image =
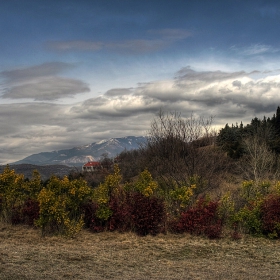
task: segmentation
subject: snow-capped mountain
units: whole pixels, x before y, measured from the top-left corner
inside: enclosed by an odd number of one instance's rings
[[[128,137],[106,139],[96,142],[78,147],[75,147],[71,149],[59,150],[60,151],[44,152],[40,153],[31,155],[21,160],[12,164],[23,164],[46,165],[61,164],[71,166],[80,166],[89,161],[98,161],[102,156],[106,154],[109,158],[113,158],[123,151],[128,150],[138,149],[140,144],[146,141],[146,138],[142,136],[138,137],[132,136],[126,136]]]

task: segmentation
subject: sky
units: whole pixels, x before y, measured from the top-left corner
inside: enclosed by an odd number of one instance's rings
[[[280,1],[238,0],[201,0],[197,1],[179,0],[47,0],[0,0],[0,164],[7,164],[35,153],[65,149],[87,144],[111,137],[138,136],[147,135],[151,122],[160,110],[167,112],[180,112],[183,117],[195,116],[214,117],[214,125],[217,129],[228,123],[248,123],[255,117],[272,116],[280,104]]]

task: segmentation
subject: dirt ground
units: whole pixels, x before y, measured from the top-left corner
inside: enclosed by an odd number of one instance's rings
[[[15,279],[19,280],[30,279],[132,279],[140,280],[149,279],[280,279],[280,241],[246,236],[239,240],[233,241],[228,238],[223,238],[219,240],[211,240],[204,238],[187,235],[175,235],[171,234],[155,236],[139,237],[132,233],[121,234],[109,232],[94,234],[84,230],[75,239],[67,239],[60,237],[41,237],[40,231],[24,226],[13,226],[0,224],[0,280]]]

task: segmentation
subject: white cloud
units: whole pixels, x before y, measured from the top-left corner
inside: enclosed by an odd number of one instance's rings
[[[180,111],[185,118],[191,114],[208,116],[215,115],[215,125],[222,125],[243,121],[243,123],[249,122],[253,117],[272,116],[280,102],[279,90],[280,86],[280,75],[273,75],[273,73],[266,73],[264,77],[256,79],[249,73],[242,72],[202,71],[195,71],[187,67],[177,72],[174,79],[155,81],[140,84],[134,88],[126,88],[112,89],[97,98],[92,98],[73,105],[62,105],[36,102],[0,105],[0,116],[1,120],[0,127],[0,146],[1,162],[14,161],[35,153],[61,149],[89,143],[108,137],[120,137],[130,135],[145,135],[155,114],[161,109],[169,111]]]
[[[242,47],[232,46],[231,49],[232,50],[237,52],[242,55],[249,56],[259,55],[264,54],[275,53],[280,51],[280,49],[278,48],[273,47],[269,45],[261,44],[256,44],[246,47]]]

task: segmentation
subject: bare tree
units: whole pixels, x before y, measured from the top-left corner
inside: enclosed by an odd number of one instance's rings
[[[241,160],[240,167],[243,172],[244,176],[246,180],[254,180],[257,185],[262,181],[271,179],[275,179],[278,177],[277,158],[276,154],[270,149],[268,144],[265,138],[259,133],[257,133],[252,136],[246,137],[248,138],[243,139],[242,143],[245,151],[245,154]]]
[[[196,193],[200,193],[211,188],[217,187],[219,183],[218,175],[221,170],[225,167],[223,154],[218,148],[214,146],[215,140],[215,133],[211,127],[213,118],[204,118],[202,117],[196,118],[192,115],[187,119],[182,118],[180,114],[176,112],[172,113],[165,113],[161,111],[151,123],[151,128],[148,134],[148,140],[142,151],[145,155],[146,163],[145,163],[154,174],[158,178],[165,184],[167,188],[172,188],[175,184],[178,186],[188,185],[194,183],[197,185]]]

